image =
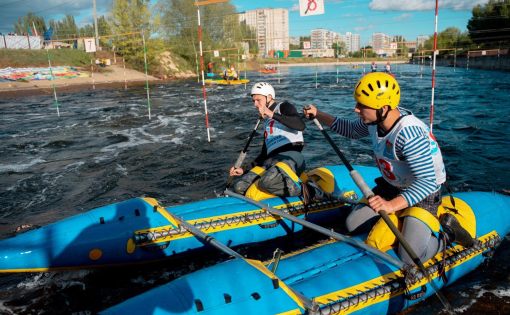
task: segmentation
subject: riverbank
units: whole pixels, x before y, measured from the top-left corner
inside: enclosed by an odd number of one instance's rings
[[[54,80],[9,81],[7,82],[0,82],[0,97],[8,96],[12,97],[39,94],[49,94],[53,93],[53,86],[59,91],[70,91],[118,86],[125,86],[145,84],[146,81],[153,82],[162,81],[159,79],[150,75],[146,76],[144,73],[130,69],[124,69],[119,66],[112,65],[104,69],[104,71],[91,73],[92,72],[85,72],[87,75],[83,77],[65,78],[58,78]]]
[[[69,78],[58,78],[54,80],[32,80],[28,81],[22,80],[14,81],[0,82],[0,97],[21,97],[31,95],[36,95],[53,94],[53,87],[57,88],[57,93],[62,91],[69,92],[93,89],[116,88],[145,85],[147,80],[151,84],[157,82],[163,82],[168,80],[179,79],[196,78],[196,73],[184,72],[177,74],[172,78],[163,80],[136,70],[130,69],[126,69],[117,65],[112,65],[105,68],[101,68],[101,72],[94,72],[79,70],[86,75]],[[333,66],[359,66],[364,62],[356,61],[349,62],[343,61],[330,61],[328,62],[302,63],[279,63],[281,68],[292,67]],[[397,64],[406,63],[405,61],[395,61],[391,64]],[[376,63],[381,66],[387,62],[377,61]],[[366,60],[365,64],[371,63]],[[258,69],[261,65],[253,69]]]

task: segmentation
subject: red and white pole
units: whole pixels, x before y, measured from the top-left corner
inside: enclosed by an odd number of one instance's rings
[[[435,3],[435,18],[434,33],[433,50],[432,73],[432,84],[431,95],[430,118],[430,131],[431,133],[433,128],[434,112],[434,105],[435,91],[436,69],[436,56],[438,52],[437,49],[437,39],[438,17],[438,0],[436,0]]]
[[[204,69],[203,49],[202,46],[202,31],[200,13],[200,6],[197,5],[198,27],[198,38],[199,42],[200,60],[200,67],[202,82],[202,86],[203,98],[205,117],[205,121],[207,132],[208,142],[210,142],[210,134],[208,118],[207,101],[207,96],[205,84]]]

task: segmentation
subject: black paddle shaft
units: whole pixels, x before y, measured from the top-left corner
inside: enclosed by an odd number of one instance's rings
[[[251,141],[256,133],[256,132],[261,121],[260,117],[257,121],[255,126],[250,134],[249,138],[242,151],[242,152],[246,153],[251,142]]]
[[[240,153],[234,165],[234,168],[240,168],[246,156],[248,148],[252,140],[255,135],[261,121],[260,117],[257,121],[255,126],[250,134],[250,135],[243,149]],[[229,188],[232,183],[233,180],[233,176],[229,176],[227,180],[226,187],[227,188]]]

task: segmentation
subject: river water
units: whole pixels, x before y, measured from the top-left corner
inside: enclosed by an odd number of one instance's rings
[[[258,118],[244,85],[211,87],[207,89],[211,142],[208,144],[200,85],[192,81],[178,81],[151,86],[151,117],[149,121],[146,93],[142,86],[123,89],[101,89],[70,93],[59,93],[59,118],[52,97],[48,95],[0,99],[0,238],[10,236],[15,228],[22,224],[44,225],[110,203],[140,196],[151,196],[168,205],[215,197],[223,188],[229,170]],[[455,191],[510,189],[509,155],[510,73],[491,71],[439,68],[437,72],[434,131],[443,152],[450,184]],[[91,314],[174,278],[187,271],[177,265],[193,270],[226,258],[212,253],[206,261],[188,260],[106,270],[0,275],[0,314]],[[283,67],[280,76],[246,73],[251,82],[264,80],[273,84],[279,100],[287,99],[299,108],[313,102],[322,110],[354,119],[352,89],[364,69],[349,66]],[[501,314],[510,312],[510,246],[507,238],[496,253],[493,261],[445,290],[446,295],[458,311],[469,313]],[[394,71],[401,86],[402,96],[401,105],[428,123],[431,95],[431,68],[414,65],[394,65]],[[341,162],[312,123],[304,133],[307,144],[304,152],[309,168]],[[331,134],[353,164],[373,165],[368,140],[350,140]],[[442,306],[434,297],[408,311],[413,314],[438,313]],[[260,132],[251,145],[249,156],[254,157],[258,152],[262,136]],[[256,254],[247,248],[247,256]]]

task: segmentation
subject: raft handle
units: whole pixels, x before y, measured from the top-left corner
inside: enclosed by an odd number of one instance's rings
[[[202,300],[196,299],[195,298],[195,302],[194,300],[197,310],[197,312],[200,312],[204,310],[203,303],[200,301]]]

